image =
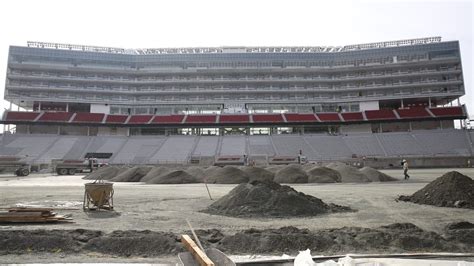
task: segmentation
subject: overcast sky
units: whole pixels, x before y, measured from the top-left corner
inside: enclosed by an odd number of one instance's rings
[[[474,114],[474,94],[472,90],[473,34],[473,1],[415,1],[341,1],[291,0],[281,1],[243,0],[235,1],[189,0],[157,1],[147,0],[40,0],[0,0],[0,75],[2,86],[0,93],[0,99],[3,99],[8,50],[9,45],[26,45],[26,41],[39,41],[130,48],[188,47],[205,46],[332,46],[436,36],[440,36],[446,41],[459,39],[461,47],[466,93],[462,100],[470,108],[470,113]],[[3,101],[0,111],[9,106]]]

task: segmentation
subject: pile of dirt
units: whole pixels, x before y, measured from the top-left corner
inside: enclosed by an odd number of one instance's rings
[[[325,167],[317,167],[312,166],[314,167],[308,171],[308,183],[330,183],[341,182],[341,175],[335,170]]]
[[[205,172],[203,168],[198,166],[191,166],[187,168],[186,167],[185,171],[196,178],[197,181],[201,183],[204,182],[205,174]]]
[[[166,173],[165,173],[152,179],[147,181],[146,183],[149,184],[179,184],[194,183],[198,183],[198,180],[193,176],[183,170],[177,170]]]
[[[91,239],[84,247],[85,250],[91,252],[99,252],[104,254],[108,254],[127,257],[132,256],[158,256],[166,254],[174,254],[184,251],[178,240],[178,237],[171,233],[146,231],[135,231],[131,230],[129,231],[114,231],[111,233]]]
[[[276,229],[250,229],[226,235],[217,229],[195,230],[205,248],[212,247],[217,248],[229,254],[287,254],[296,255],[300,250],[311,249],[312,252],[323,255],[353,253],[453,252],[460,253],[474,253],[474,224],[467,222],[458,222],[447,225],[442,236],[433,232],[425,231],[410,223],[401,223],[373,228],[349,227],[312,231],[293,227],[284,227]],[[100,231],[82,229],[70,230],[42,230],[0,230],[0,255],[15,254],[19,255],[26,254],[33,256],[37,254],[57,254],[72,255],[93,253],[113,256],[142,258],[149,257],[174,256],[179,252],[184,251],[180,240],[180,235],[187,232],[173,233],[169,232],[143,231],[130,230],[107,233]]]
[[[350,211],[350,208],[333,204],[327,204],[318,198],[298,192],[289,186],[280,185],[271,181],[263,182],[259,181],[247,182],[236,187],[227,194],[209,206],[204,212],[213,214],[237,217],[284,217],[313,216],[321,214],[333,212]]]
[[[274,177],[275,174],[265,169],[259,167],[249,166],[248,167],[244,167],[240,169],[249,176],[250,181],[258,180],[261,181],[272,181]]]
[[[152,168],[153,167],[143,166],[137,166],[139,167],[134,167],[130,168],[111,179],[110,180],[110,181],[117,182],[139,182]]]
[[[451,171],[436,179],[410,196],[400,196],[398,200],[407,201],[419,204],[423,204],[432,205],[440,207],[453,207],[474,209],[474,180],[456,171]]]
[[[153,167],[146,175],[142,177],[141,182],[147,182],[159,176],[170,172],[171,170],[168,168],[163,166],[159,166],[157,167]]]
[[[247,254],[295,254],[300,250],[310,249],[313,253],[322,254],[369,253],[392,253],[415,252],[469,252],[473,250],[473,247],[460,244],[454,241],[448,241],[436,233],[425,231],[410,223],[403,224],[393,224],[376,228],[347,227],[314,231],[292,227],[285,227],[277,229],[266,229],[262,230],[254,229],[250,229],[231,235],[225,236],[219,242],[217,247],[224,252],[240,253]]]
[[[307,183],[308,181],[308,176],[307,174],[303,169],[301,165],[292,164],[294,165],[288,165],[284,167],[275,174],[274,181],[278,183]]]
[[[370,167],[364,167],[359,170],[359,171],[365,175],[368,179],[374,182],[386,182],[394,181],[398,180],[394,178],[375,169]]]
[[[206,172],[205,170],[206,178],[206,182],[212,184],[236,184],[245,183],[249,181],[249,177],[246,173],[239,169],[233,166],[226,166],[222,168],[219,167],[215,168],[210,167]]]
[[[268,166],[264,169],[266,170],[273,173],[276,173],[282,169],[286,167],[286,165],[271,165],[269,166]]]
[[[337,171],[341,176],[341,182],[346,183],[358,183],[371,182],[371,180],[362,173],[356,168],[339,162],[335,162],[327,165],[326,167]]]
[[[444,230],[445,232],[444,236],[447,240],[452,241],[460,242],[469,245],[473,246],[474,240],[474,224],[466,221],[462,221],[458,222],[454,222],[447,225]]]
[[[115,166],[106,166],[100,168],[85,176],[83,179],[90,180],[94,180],[98,179],[109,180],[113,178],[121,173],[126,170],[128,169]]]

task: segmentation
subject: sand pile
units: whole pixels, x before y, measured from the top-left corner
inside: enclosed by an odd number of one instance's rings
[[[203,168],[198,166],[191,166],[185,169],[185,171],[191,175],[195,177],[198,182],[204,182],[205,174],[205,172]]]
[[[308,181],[308,176],[306,172],[303,169],[301,165],[287,165],[276,173],[274,179],[275,182],[280,183],[307,183]]]
[[[239,169],[233,166],[226,166],[222,168],[219,167],[215,168],[209,168],[205,171],[206,177],[206,183],[223,184],[235,184],[246,183],[249,181],[249,177],[246,173]]]
[[[394,181],[398,180],[394,178],[375,169],[370,167],[364,167],[359,170],[359,171],[365,175],[368,179],[374,182],[384,182]]]
[[[341,175],[335,170],[325,167],[317,167],[312,166],[314,167],[308,171],[308,183],[330,183],[341,182]]]
[[[265,169],[270,172],[275,173],[276,173],[282,169],[286,167],[286,165],[270,165],[272,166],[267,166]]]
[[[275,174],[265,169],[259,167],[247,166],[249,167],[244,167],[240,169],[249,176],[250,181],[258,180],[261,181],[273,181],[274,176]]]
[[[134,167],[130,168],[119,174],[110,180],[114,182],[139,182],[152,168],[153,167],[143,166],[137,166],[139,167]]]
[[[346,183],[356,183],[371,182],[371,180],[362,173],[356,168],[345,164],[343,163],[335,162],[327,165],[326,167],[337,171],[341,176],[341,182]]]
[[[156,177],[146,182],[148,184],[177,184],[194,183],[198,183],[198,181],[196,178],[185,171],[181,170],[175,170]]]
[[[153,167],[146,175],[142,177],[141,182],[146,182],[151,180],[159,176],[170,172],[172,170],[168,168],[163,166],[159,166],[157,167]]]
[[[349,211],[351,208],[332,204],[327,204],[318,198],[298,192],[289,186],[283,186],[271,181],[267,182],[254,181],[247,183],[238,185],[226,195],[221,198],[212,204],[203,212],[220,215],[239,217],[282,217],[313,216],[332,212]]]
[[[440,207],[454,207],[474,209],[474,180],[467,176],[455,171],[451,171],[436,179],[417,192],[410,196],[400,196],[399,200],[412,202],[420,204],[434,205]]]
[[[106,180],[109,180],[113,178],[123,172],[127,170],[127,168],[123,168],[115,166],[106,166],[100,168],[82,178],[88,180],[95,180],[99,178]]]

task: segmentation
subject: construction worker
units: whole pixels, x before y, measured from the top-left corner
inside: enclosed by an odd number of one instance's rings
[[[410,176],[408,174],[408,164],[407,160],[403,159],[402,162],[403,169],[404,173],[404,179],[406,180],[410,178]]]

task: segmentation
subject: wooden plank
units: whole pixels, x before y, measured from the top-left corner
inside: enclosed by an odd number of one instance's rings
[[[0,213],[0,217],[42,217],[43,213],[41,212],[7,212],[3,213]]]
[[[19,207],[15,208],[9,208],[8,211],[11,212],[50,212],[54,210],[51,208],[42,208],[24,207]]]
[[[198,263],[202,266],[213,266],[215,265],[207,256],[196,244],[188,235],[182,235],[181,237],[181,241],[185,247],[194,257]]]

